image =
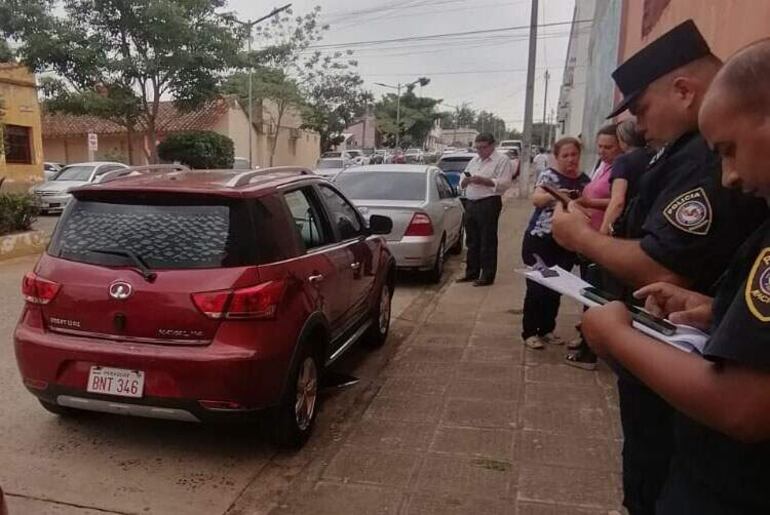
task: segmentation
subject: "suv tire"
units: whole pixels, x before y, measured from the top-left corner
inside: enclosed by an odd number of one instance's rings
[[[295,361],[290,371],[289,381],[283,402],[276,409],[274,415],[273,434],[275,442],[282,447],[293,449],[299,449],[304,445],[312,432],[319,406],[320,377],[322,371],[318,355],[307,341],[303,341],[300,345]]]
[[[364,335],[364,340],[365,345],[371,348],[378,348],[383,346],[388,336],[391,317],[392,291],[392,287],[387,277],[380,291],[376,306],[372,315],[372,323]]]
[[[439,283],[443,275],[446,256],[446,236],[444,235],[441,240],[434,264],[433,268],[428,273],[428,278],[431,283]]]

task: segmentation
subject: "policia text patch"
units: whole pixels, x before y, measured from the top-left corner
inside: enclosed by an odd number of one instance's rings
[[[758,319],[763,322],[770,322],[770,247],[765,247],[757,258],[753,266],[746,284],[745,298],[748,307],[752,314]]]
[[[710,202],[703,188],[697,188],[680,195],[667,205],[663,212],[666,219],[675,227],[688,233],[699,235],[708,235],[712,220],[712,210]]]

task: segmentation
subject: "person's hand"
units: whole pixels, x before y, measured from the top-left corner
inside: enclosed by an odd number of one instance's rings
[[[664,282],[657,282],[646,286],[634,292],[634,298],[645,300],[645,309],[654,315],[659,317],[668,318],[672,323],[692,326],[705,330],[709,329],[712,321],[712,312],[713,298]]]
[[[601,306],[593,307],[584,312],[581,322],[580,330],[588,344],[597,355],[604,358],[611,354],[609,347],[612,338],[616,338],[621,331],[625,328],[631,327],[632,321],[631,314],[622,302],[614,301]]]
[[[463,176],[460,182],[460,187],[463,188],[463,189],[467,187],[467,185],[471,183],[471,181],[472,177]]]
[[[553,236],[559,245],[571,251],[578,251],[580,243],[593,231],[590,225],[590,219],[580,207],[573,201],[568,206],[566,211],[559,202],[555,207],[552,225],[552,232]]]

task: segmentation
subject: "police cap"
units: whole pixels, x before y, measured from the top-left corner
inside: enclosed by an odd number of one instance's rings
[[[710,48],[693,21],[690,19],[675,27],[643,48],[618,67],[611,75],[623,96],[622,100],[607,118],[611,118],[621,113],[644,92],[645,88],[664,75],[694,61],[712,54]]]

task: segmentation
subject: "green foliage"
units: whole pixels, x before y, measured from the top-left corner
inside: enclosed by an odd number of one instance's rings
[[[221,74],[229,69],[259,59],[259,52],[244,56],[240,51],[245,35],[244,30],[231,19],[219,15],[217,10],[227,5],[225,0],[0,0],[0,34],[20,42],[16,54],[35,72],[52,72],[63,81],[48,90],[53,108],[79,113],[86,112],[124,121],[125,127],[139,121],[151,142],[156,141],[156,122],[161,96],[172,95],[181,109],[194,109],[217,94]],[[156,161],[156,149],[151,145],[150,159]]]
[[[179,162],[195,169],[217,169],[232,168],[234,160],[234,148],[233,141],[227,137],[212,131],[194,131],[169,135],[158,147],[159,157],[165,161],[172,162]]]
[[[441,100],[422,96],[416,96],[413,84],[401,95],[400,104],[400,126],[396,125],[397,118],[398,94],[390,94],[383,96],[381,100],[375,104],[375,113],[377,118],[379,130],[383,133],[387,146],[395,146],[396,135],[399,131],[400,139],[400,145],[404,148],[411,146],[423,146],[424,142],[434,125],[435,121],[441,119],[441,113],[437,112],[437,107]],[[427,79],[421,79],[421,83],[427,84]]]
[[[28,194],[22,194],[0,193],[0,235],[29,230],[36,219],[38,212],[33,196]]]
[[[8,44],[4,39],[0,38],[0,63],[5,62],[11,62],[14,58],[14,54],[12,50]]]

